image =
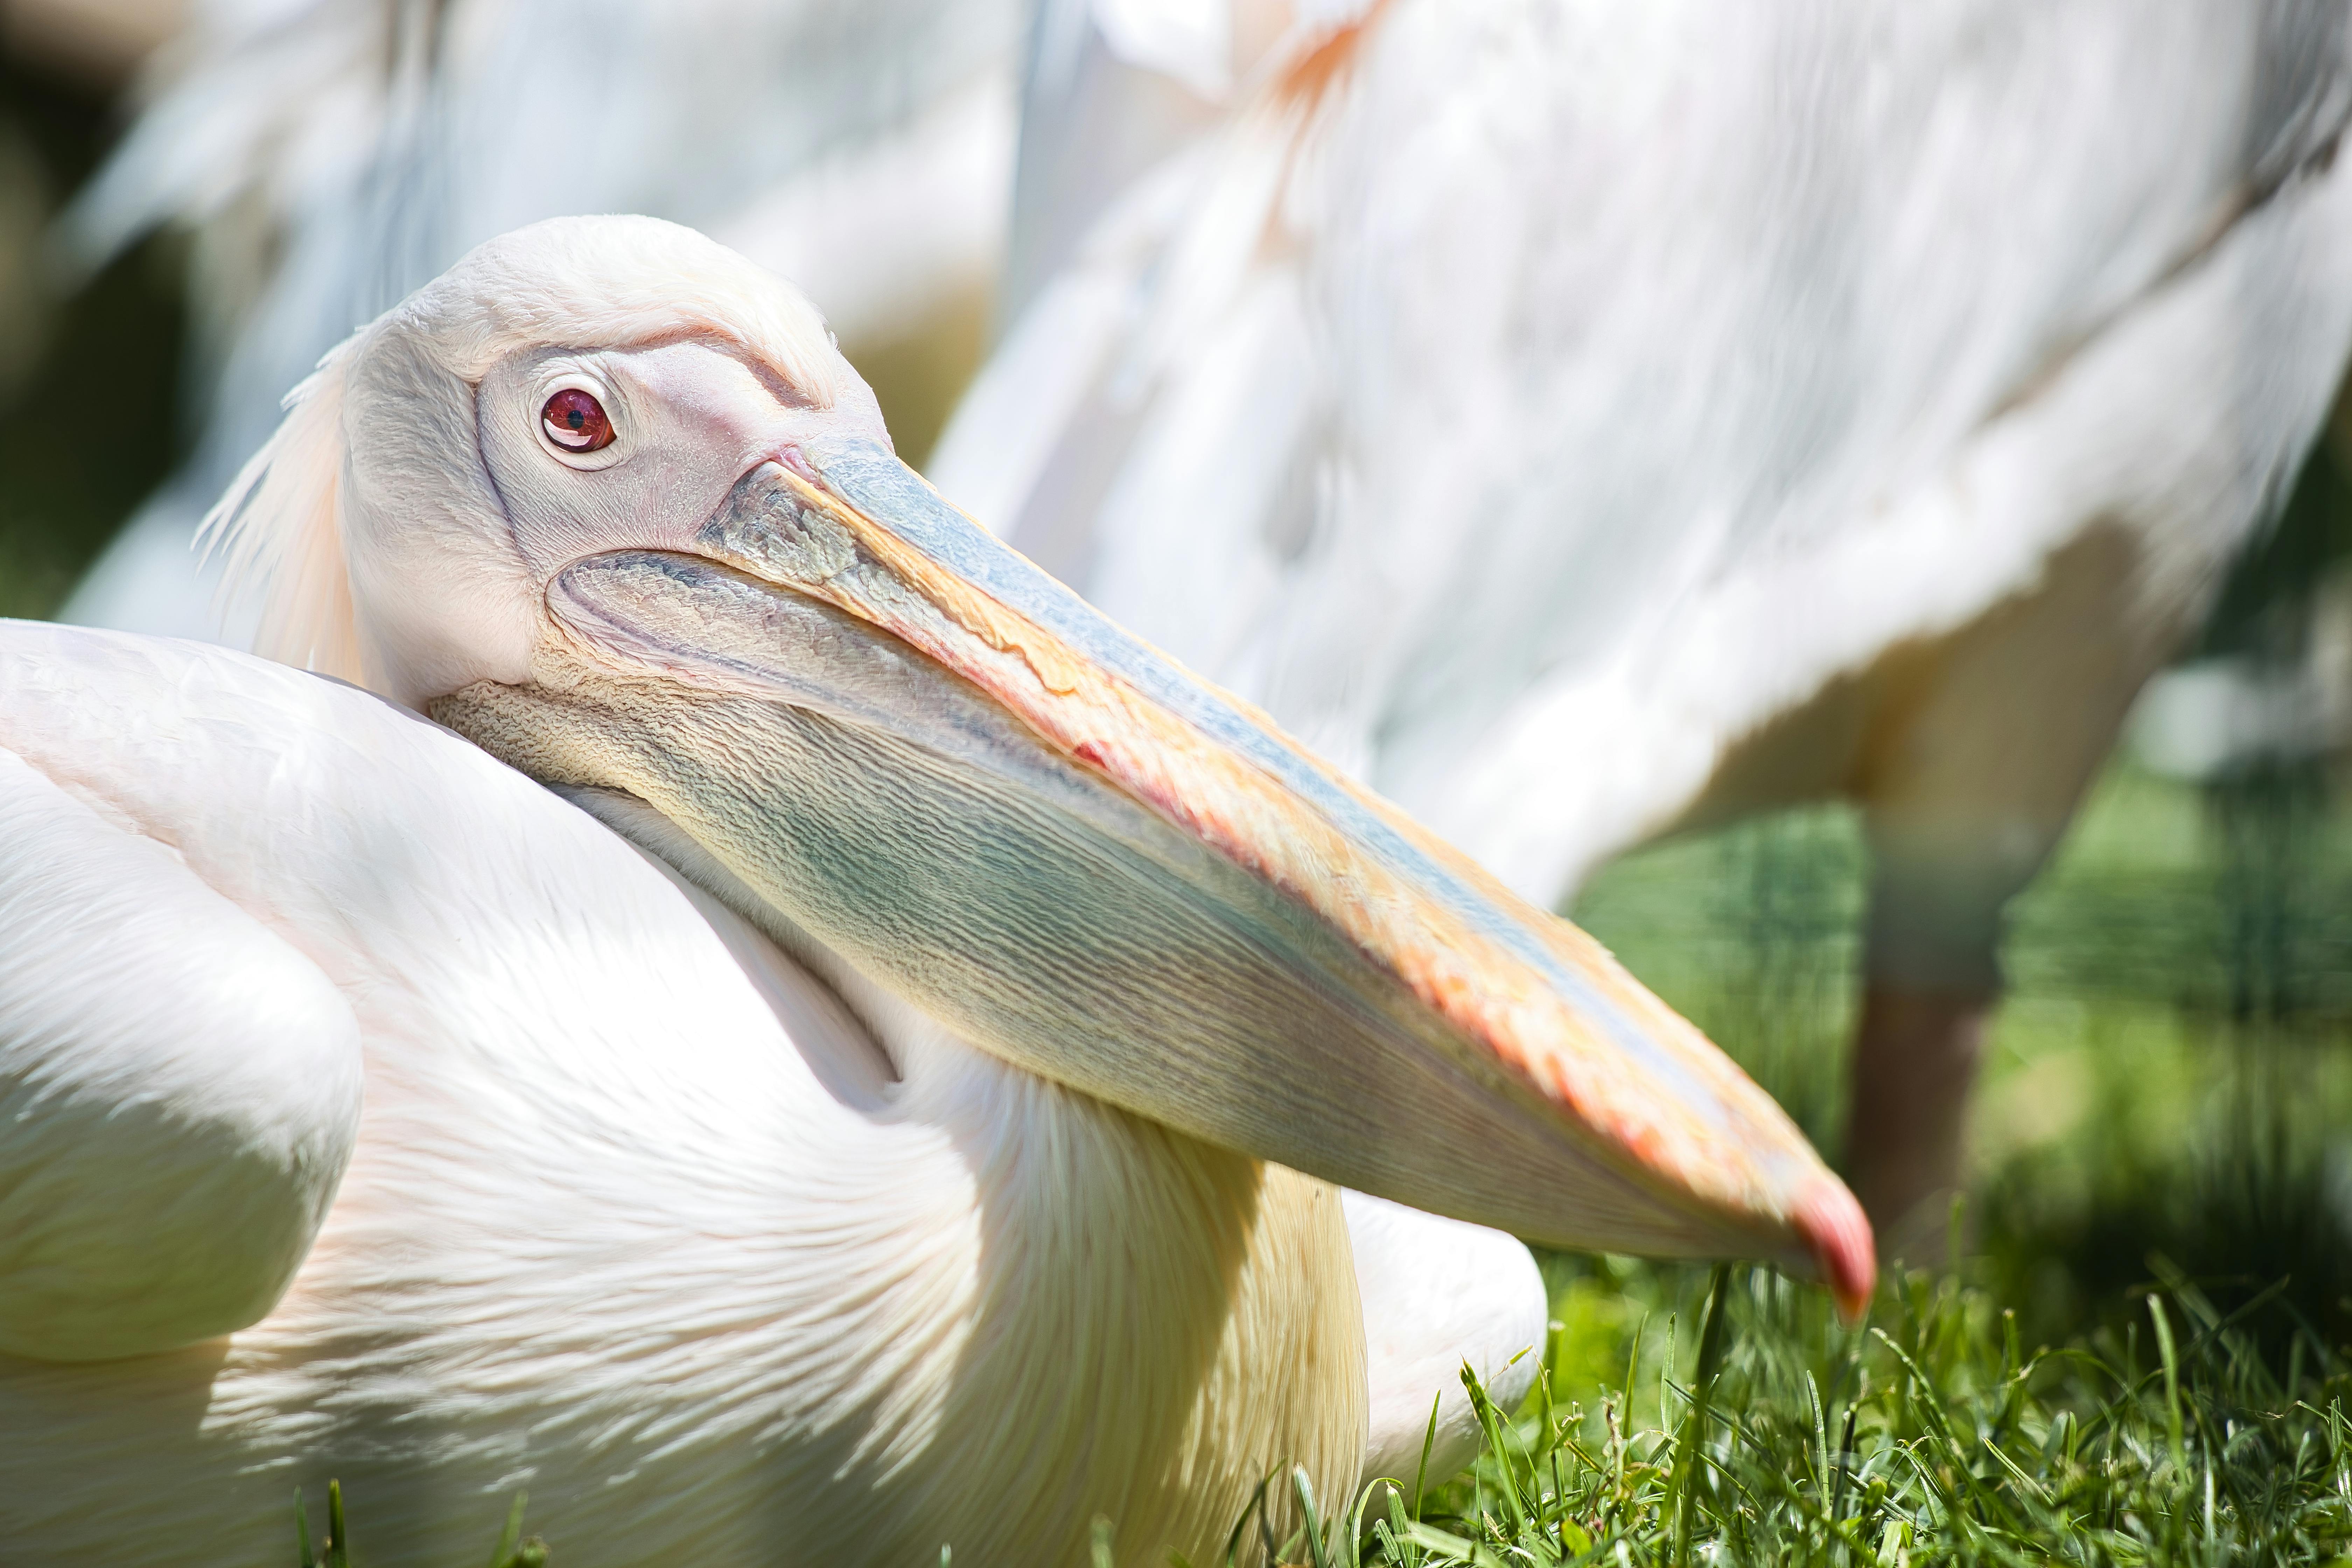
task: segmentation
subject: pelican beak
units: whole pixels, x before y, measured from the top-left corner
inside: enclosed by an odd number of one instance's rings
[[[1574,927],[1524,904],[1454,851],[1292,745],[1265,719],[1129,636],[950,506],[878,443],[845,438],[787,450],[745,475],[696,537],[696,553],[603,554],[570,565],[548,587],[551,631],[530,686],[475,686],[433,705],[434,716],[546,782],[625,790],[651,804],[805,936],[976,1044],[1025,1068],[1193,1135],[1341,1184],[1553,1245],[1668,1256],[1765,1258],[1826,1280],[1849,1315],[1867,1303],[1874,1270],[1870,1230],[1856,1203],[1777,1105],[1700,1034]]]

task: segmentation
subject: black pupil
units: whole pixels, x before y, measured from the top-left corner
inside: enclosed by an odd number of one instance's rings
[[[565,421],[570,428],[576,431],[582,428],[585,422],[585,415],[578,406],[574,405],[566,410]]]

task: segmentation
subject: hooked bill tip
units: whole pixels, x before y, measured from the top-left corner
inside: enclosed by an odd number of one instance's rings
[[[1829,1286],[1843,1319],[1849,1326],[1859,1323],[1866,1312],[1874,1289],[1876,1268],[1873,1230],[1857,1200],[1842,1183],[1825,1176],[1799,1203],[1792,1216],[1796,1229],[1811,1248],[1822,1280]]]

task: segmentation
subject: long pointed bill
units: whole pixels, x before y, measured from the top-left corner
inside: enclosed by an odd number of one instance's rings
[[[1126,635],[950,507],[878,445],[849,441],[793,451],[749,473],[698,536],[698,554],[604,555],[572,565],[550,587],[556,637],[530,687],[477,686],[435,705],[436,717],[549,782],[625,789],[658,808],[801,931],[980,1045],[1029,1069],[1188,1132],[1347,1184],[1552,1244],[1663,1255],[1768,1257],[1826,1279],[1849,1313],[1861,1310],[1874,1280],[1871,1235],[1857,1205],[1771,1099],[1579,930],[1524,905],[1451,849],[1288,744],[1265,720]]]

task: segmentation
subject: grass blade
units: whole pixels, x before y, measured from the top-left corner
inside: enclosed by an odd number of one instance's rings
[[[1333,1568],[1325,1539],[1325,1529],[1318,1514],[1311,1483],[1303,1467],[1294,1466],[1292,1473],[1293,1490],[1301,1510],[1307,1543],[1313,1561],[1313,1568]]]
[[[490,1568],[507,1568],[512,1562],[519,1546],[528,1495],[526,1490],[519,1490],[510,1507],[509,1512],[490,1559]]]
[[[1430,1458],[1433,1450],[1434,1434],[1442,1401],[1442,1394],[1433,1396],[1430,1414],[1421,1451],[1414,1489],[1413,1519],[1421,1519]]]
[[[2179,1384],[2179,1362],[2172,1331],[2159,1298],[2152,1292],[2145,1299],[2154,1325],[2162,1365],[2166,1400],[2168,1445],[2175,1465],[2185,1465],[2184,1431]]]
[[[1720,1361],[1728,1266],[1717,1265],[1711,1278],[1701,1331],[1697,1370],[1668,1483],[1668,1512],[1674,1522],[1674,1562],[1688,1563],[1693,1531],[1691,1480],[1704,1440],[1714,1381]]]

